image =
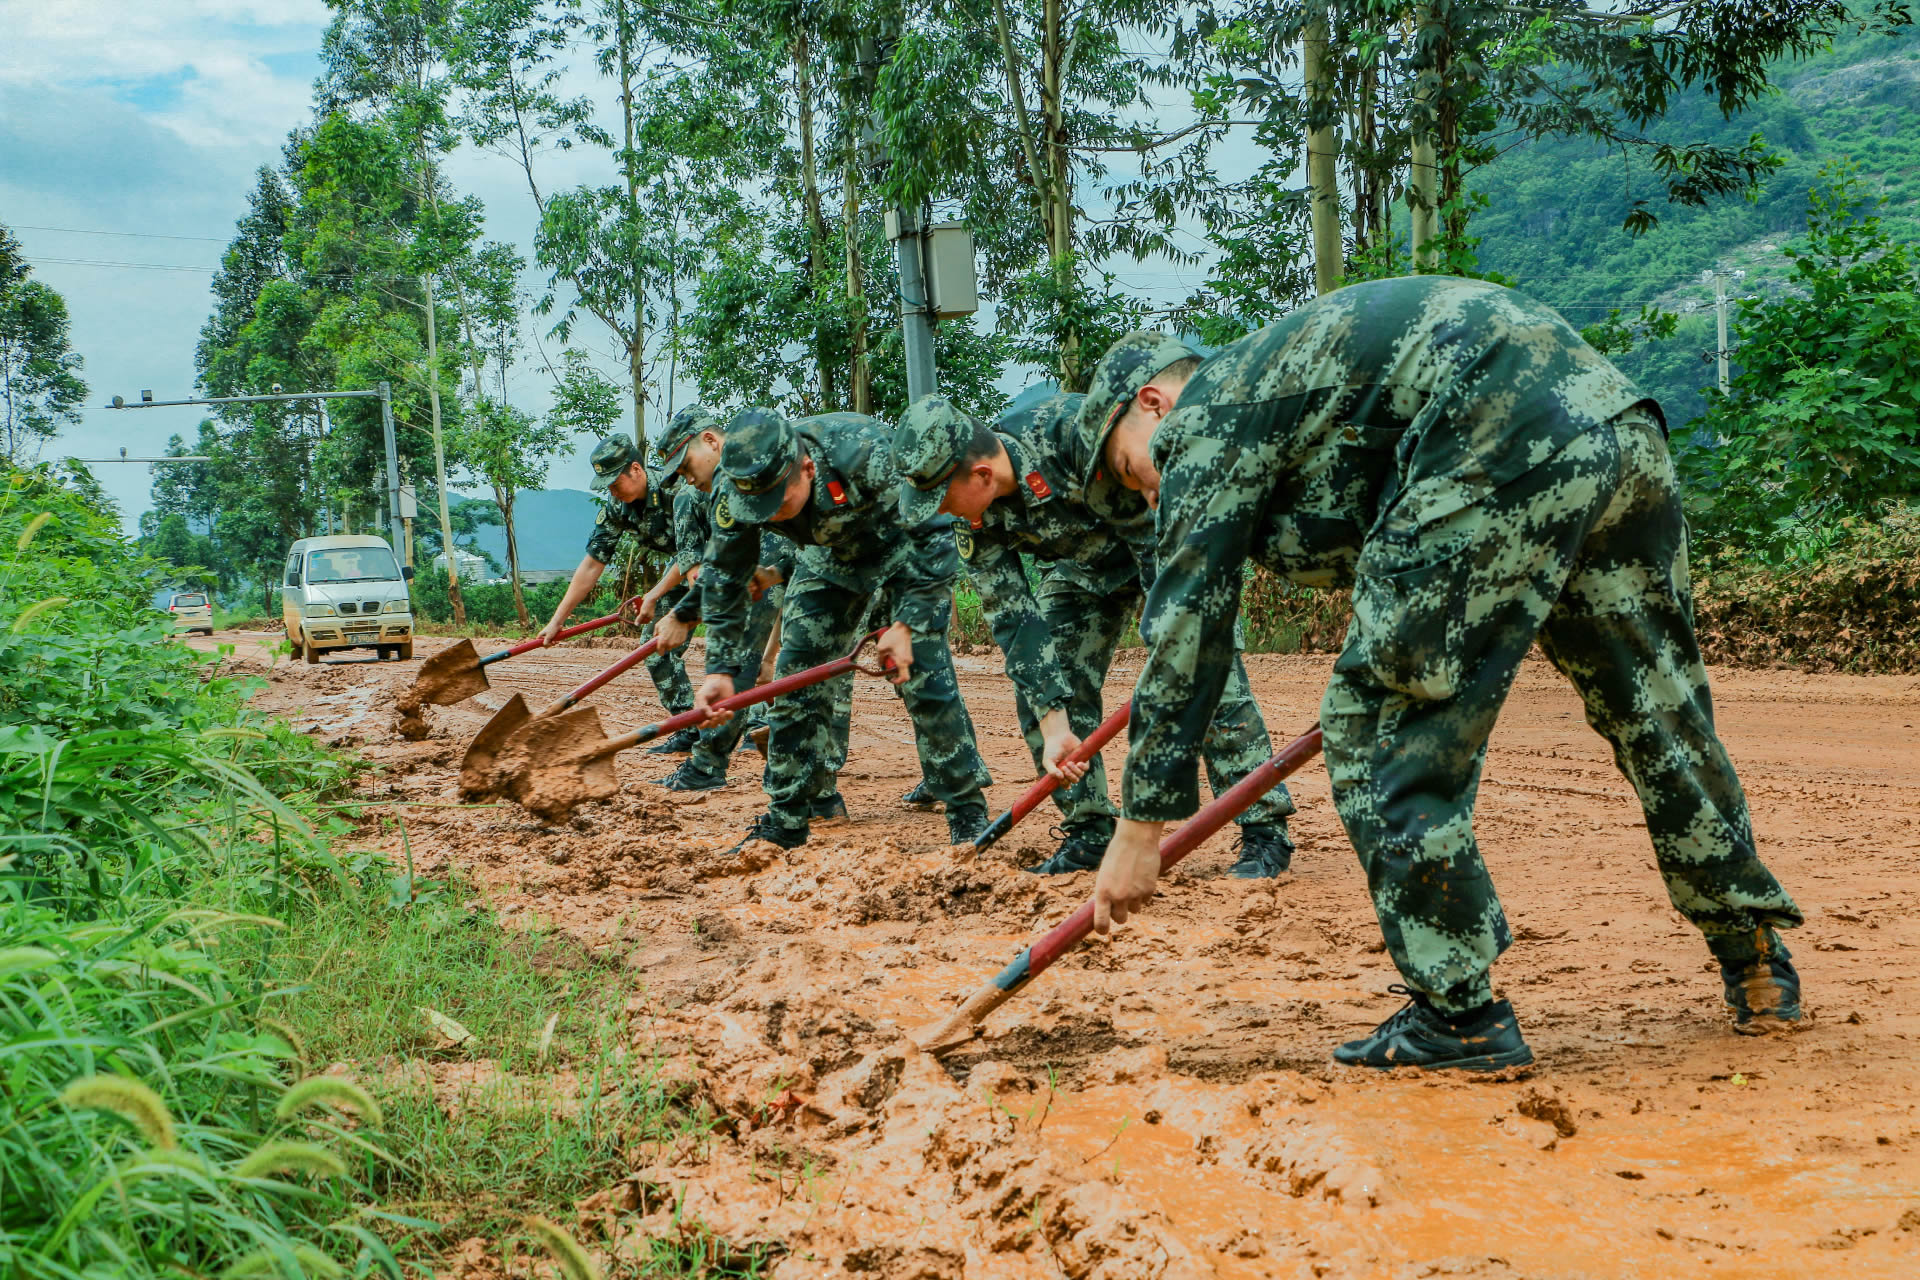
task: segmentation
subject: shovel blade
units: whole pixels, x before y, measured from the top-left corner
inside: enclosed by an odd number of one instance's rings
[[[515,693],[474,736],[462,760],[460,772],[460,785],[463,794],[472,800],[494,795],[498,789],[495,782],[496,764],[509,739],[532,718],[523,695]]]
[[[516,802],[549,821],[559,821],[584,801],[610,798],[618,792],[617,774],[611,756],[583,762],[577,756],[607,742],[596,708],[582,707],[558,716],[536,718],[514,737],[495,773],[505,781],[507,791]]]
[[[415,690],[418,701],[422,704],[454,705],[489,689],[490,685],[476,649],[471,639],[462,639],[422,662],[416,679]]]

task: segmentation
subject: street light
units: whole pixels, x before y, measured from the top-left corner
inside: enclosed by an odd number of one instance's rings
[[[151,390],[141,390],[141,403],[131,404],[116,394],[107,407],[117,409],[216,405],[358,398],[378,399],[381,405],[389,499],[390,535],[398,544],[403,528],[390,383],[382,380],[376,390],[281,393],[276,383],[272,394],[195,398],[155,402]]]

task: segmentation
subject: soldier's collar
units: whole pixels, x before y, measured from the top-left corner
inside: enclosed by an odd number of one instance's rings
[[[1014,477],[1015,493],[1024,503],[1035,504],[1051,501],[1059,494],[1055,482],[1039,464],[1028,443],[1013,436],[1000,433],[999,438],[1008,455]]]

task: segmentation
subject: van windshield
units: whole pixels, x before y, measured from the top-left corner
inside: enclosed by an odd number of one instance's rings
[[[194,595],[179,595],[175,597],[173,603],[178,606],[202,606],[206,604],[206,598],[202,595],[192,594]]]
[[[394,556],[387,547],[353,547],[318,550],[309,553],[307,567],[307,582],[316,584],[398,580],[400,575]]]

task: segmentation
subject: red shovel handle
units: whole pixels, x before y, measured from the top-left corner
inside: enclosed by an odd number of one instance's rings
[[[634,597],[625,601],[615,613],[563,628],[555,633],[553,643],[611,625],[621,620],[626,609],[636,604],[641,597]],[[548,643],[542,636],[536,636],[508,648],[482,657],[478,662],[481,667],[523,654]]]
[[[542,715],[552,715],[565,711],[649,657],[659,648],[660,641],[658,637],[654,637],[636,648],[543,711]]]
[[[1009,832],[1011,828],[1036,808],[1062,784],[1062,779],[1049,773],[1044,775],[1016,800],[1012,807],[989,824],[974,840],[975,848],[983,850],[990,847]],[[1089,760],[1109,742],[1128,721],[1132,705],[1129,701],[1106,718],[1075,750],[1065,757],[1063,763],[1081,763]]]

